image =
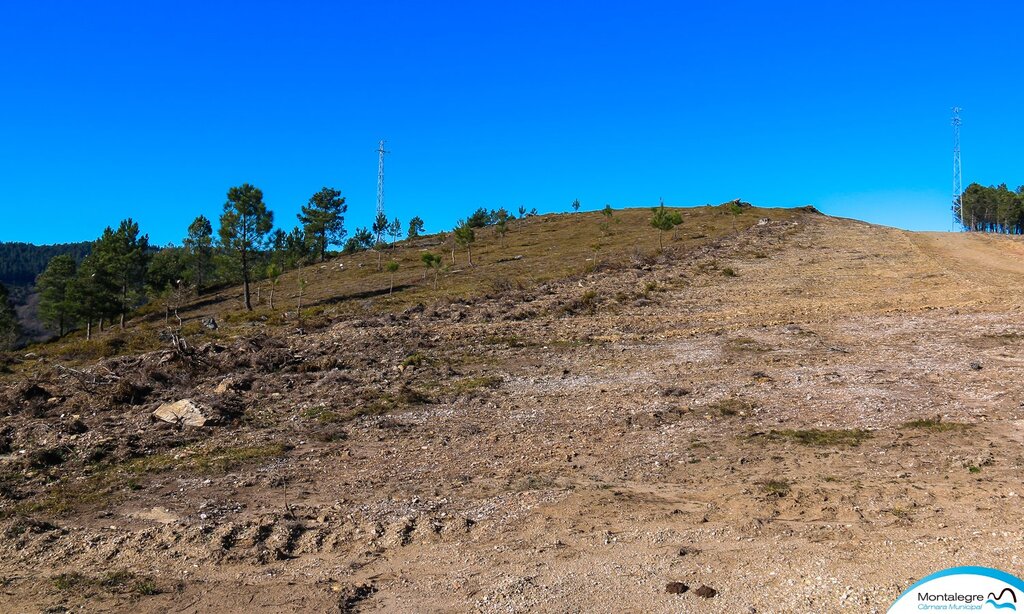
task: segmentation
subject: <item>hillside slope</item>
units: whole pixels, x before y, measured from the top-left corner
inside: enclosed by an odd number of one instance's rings
[[[299,319],[262,306],[251,316],[237,317],[235,291],[205,298],[180,313],[189,320],[174,347],[156,337],[164,325],[156,313],[131,329],[163,346],[137,355],[116,333],[96,344],[124,354],[95,362],[83,359],[81,342],[41,348],[4,379],[6,447],[0,470],[3,598],[16,609],[81,606],[146,611],[599,611],[614,603],[622,611],[880,612],[915,579],[954,563],[1002,566],[1024,553],[1016,526],[1024,417],[1021,410],[1024,324],[1018,269],[1002,260],[1024,247],[1016,238],[907,232],[795,210],[749,210],[737,217],[713,209],[689,211],[675,241],[658,253],[643,211],[626,212],[604,247],[597,216],[551,216],[509,233],[506,246],[483,236],[477,267],[445,272],[436,291],[414,266],[430,239],[395,253],[403,264],[392,296],[369,253],[289,275],[283,289],[305,274],[311,310]],[[172,426],[149,417],[161,403],[191,398],[214,422],[204,427]],[[211,315],[225,324],[213,332],[197,324]],[[690,588],[679,595],[666,590],[676,581]]]

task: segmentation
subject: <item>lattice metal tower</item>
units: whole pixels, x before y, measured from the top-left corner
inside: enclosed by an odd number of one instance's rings
[[[953,222],[954,226],[958,221],[966,230],[971,230],[971,225],[963,219],[962,182],[960,131],[961,122],[960,115],[961,108],[957,107],[952,107],[953,147]]]
[[[389,152],[384,149],[385,140],[380,140],[378,152],[379,156],[378,175],[377,204],[377,215],[379,216],[384,213],[384,155]]]

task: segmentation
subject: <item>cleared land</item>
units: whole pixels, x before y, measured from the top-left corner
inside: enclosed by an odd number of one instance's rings
[[[470,269],[462,251],[435,291],[417,263],[434,238],[399,249],[395,296],[370,253],[288,274],[281,310],[237,317],[236,289],[204,299],[185,312],[185,345],[160,340],[162,312],[139,318],[130,334],[111,333],[92,344],[73,339],[19,359],[4,378],[0,473],[0,603],[5,611],[86,607],[91,611],[525,611],[882,612],[914,579],[955,564],[988,565],[1021,572],[1022,371],[1024,242],[1007,237],[898,231],[804,211],[693,209],[661,254],[646,211],[620,211],[605,230],[599,214],[544,216],[513,225],[504,245],[484,230]],[[150,415],[160,403],[192,398],[220,423],[195,429],[152,422]],[[309,312],[288,314],[299,274],[308,278]],[[224,325],[212,332],[198,323],[212,314]],[[666,590],[676,581],[689,588],[678,595]]]

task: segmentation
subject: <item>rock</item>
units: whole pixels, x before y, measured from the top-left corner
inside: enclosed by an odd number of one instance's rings
[[[170,524],[178,521],[179,517],[164,507],[153,507],[153,508],[129,514],[129,516],[145,520],[148,520],[163,524]]]
[[[685,593],[689,590],[689,586],[681,582],[669,582],[666,586],[666,593],[671,594],[681,594]]]
[[[207,425],[211,420],[196,403],[188,399],[183,399],[176,402],[163,404],[152,414],[154,418],[169,423],[200,427]]]
[[[702,585],[694,591],[694,594],[698,596],[706,599],[710,599],[715,597],[718,593],[716,590],[706,585]]]
[[[970,368],[977,371],[982,369],[982,365],[980,362],[976,361],[972,361],[970,364]]]

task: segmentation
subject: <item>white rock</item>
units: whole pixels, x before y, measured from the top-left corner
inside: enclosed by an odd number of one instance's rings
[[[200,427],[206,425],[209,419],[198,405],[189,399],[183,399],[176,402],[163,404],[153,413],[153,417],[169,423]]]

